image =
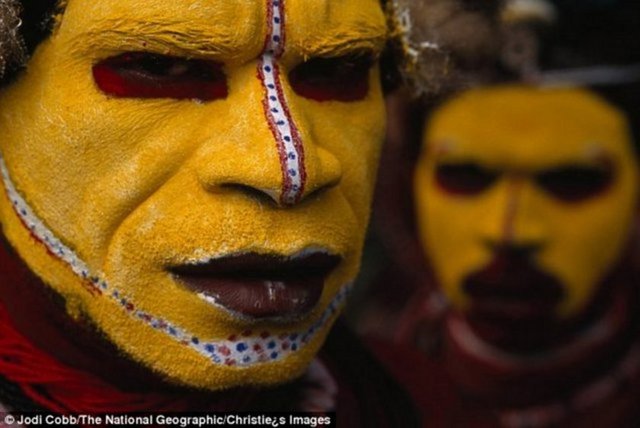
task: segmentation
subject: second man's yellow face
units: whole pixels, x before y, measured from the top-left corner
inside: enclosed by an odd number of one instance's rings
[[[441,286],[453,305],[463,310],[473,303],[464,285],[471,275],[488,267],[500,247],[519,248],[527,252],[536,268],[558,281],[562,286],[561,297],[553,309],[553,315],[563,319],[577,314],[589,304],[599,284],[615,265],[625,248],[636,213],[638,193],[638,168],[627,121],[623,113],[589,91],[578,89],[545,89],[523,86],[505,86],[467,91],[439,108],[430,120],[424,135],[423,148],[415,174],[415,192],[420,235]]]

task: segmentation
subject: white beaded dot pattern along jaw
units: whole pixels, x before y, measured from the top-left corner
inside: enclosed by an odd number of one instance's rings
[[[135,302],[124,293],[112,287],[106,278],[90,269],[86,263],[57,237],[36,214],[16,188],[11,179],[4,158],[0,154],[0,170],[6,196],[24,227],[28,229],[32,237],[39,243],[44,246],[49,254],[63,262],[82,280],[87,292],[92,294],[95,298],[107,298],[118,308],[134,319],[157,331],[164,333],[177,342],[195,351],[209,359],[212,364],[241,367],[247,367],[259,364],[278,361],[303,348],[329,323],[335,319],[350,293],[352,287],[351,283],[344,285],[313,324],[304,330],[277,334],[266,331],[244,331],[232,334],[226,339],[209,339],[197,336],[169,320],[156,316],[137,307]]]
[[[0,78],[2,78],[10,66],[22,63],[25,59],[25,49],[23,40],[19,33],[22,23],[19,16],[20,7],[18,2],[14,0],[0,0]]]

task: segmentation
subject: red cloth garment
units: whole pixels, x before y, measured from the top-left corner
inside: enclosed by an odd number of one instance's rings
[[[531,356],[519,356],[506,353],[484,342],[475,335],[463,316],[454,312],[446,312],[438,325],[440,333],[440,346],[424,360],[423,365],[419,370],[394,366],[394,375],[402,381],[418,375],[422,380],[421,388],[413,392],[421,407],[424,417],[424,426],[432,428],[610,428],[637,428],[640,424],[640,330],[638,318],[640,304],[633,286],[611,287],[613,297],[595,320],[566,344]],[[433,314],[428,311],[423,316],[432,323]],[[414,316],[414,326],[423,325]],[[420,305],[414,301],[414,309]],[[422,306],[429,309],[426,301]]]
[[[130,412],[171,412],[192,410],[203,406],[203,397],[199,394],[174,394],[124,392],[95,375],[65,365],[38,348],[15,329],[4,307],[0,304],[0,376],[20,387],[24,395],[43,408],[57,413],[107,413]],[[213,408],[220,410],[231,409],[231,403],[217,402]],[[234,397],[234,407],[240,403],[236,401],[239,397]]]
[[[213,396],[194,390],[164,389],[144,390],[126,390],[107,381],[117,366],[113,365],[102,348],[98,353],[77,354],[83,359],[95,356],[94,371],[84,370],[81,365],[71,366],[60,361],[48,350],[65,349],[67,355],[74,355],[77,338],[83,334],[94,334],[74,325],[49,290],[12,251],[6,242],[2,241],[0,253],[0,377],[14,387],[37,407],[59,413],[80,413],[159,412],[209,410],[228,410],[244,407],[252,397],[251,391],[230,392],[223,397]],[[25,328],[40,341],[37,345],[21,328]],[[17,407],[11,402],[4,402],[8,407]],[[16,324],[16,316],[21,322]]]

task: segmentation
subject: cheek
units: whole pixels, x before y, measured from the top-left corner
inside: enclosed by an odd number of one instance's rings
[[[575,313],[586,305],[600,283],[615,266],[620,259],[628,241],[635,210],[635,198],[631,189],[618,187],[603,195],[599,199],[582,204],[558,206],[548,210],[547,216],[555,227],[547,251],[543,251],[539,261],[560,277],[567,287],[568,297],[559,310],[564,314]]]
[[[12,169],[11,173],[23,194],[29,195],[29,201],[50,227],[66,241],[77,242],[82,238],[78,225],[86,215],[87,206],[98,205],[110,198],[99,189],[101,179],[113,176],[115,167],[123,165],[137,151],[141,134],[149,132],[162,116],[162,108],[150,114],[131,108],[115,106],[94,88],[89,66],[63,62],[51,53],[52,47],[45,44],[30,63],[30,73],[12,87],[2,99],[3,110],[10,113],[1,119],[0,126],[11,143],[1,148]]]
[[[416,169],[415,184],[416,213],[421,243],[431,264],[440,286],[454,305],[464,305],[465,297],[461,289],[461,282],[467,274],[486,263],[489,254],[482,248],[478,227],[478,223],[485,214],[489,202],[483,198],[471,198],[457,197],[445,194],[435,182],[432,170],[422,163]]]
[[[349,201],[357,216],[365,222],[368,218],[384,132],[385,114],[381,91],[378,84],[372,84],[366,100],[354,102],[326,102],[320,103],[301,99],[297,110],[308,120],[303,123],[309,124],[305,130],[307,134],[303,138],[313,151],[313,146],[319,147],[331,154],[340,165],[342,176],[339,186],[340,191]]]
[[[226,128],[227,123],[236,123],[222,103],[197,104],[189,101],[179,102],[163,100],[121,100],[108,97],[101,93],[93,82],[90,64],[62,63],[45,46],[31,62],[31,71],[24,80],[12,86],[6,98],[10,113],[0,125],[10,132],[12,144],[2,148],[12,168],[11,173],[24,194],[29,195],[30,203],[60,238],[73,244],[82,257],[92,266],[100,265],[110,238],[121,222],[180,168],[199,142],[210,139],[205,130]],[[44,81],[48,88],[56,88],[56,92],[37,90],[41,85]]]

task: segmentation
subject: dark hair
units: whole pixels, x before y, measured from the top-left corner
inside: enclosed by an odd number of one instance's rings
[[[22,13],[21,14],[23,25],[22,23],[21,32],[26,45],[28,54],[32,53],[37,45],[41,42],[50,34],[52,23],[52,18],[59,0],[41,0],[37,1],[29,0],[21,0]]]
[[[640,159],[640,81],[632,83],[615,85],[596,86],[589,88],[608,102],[622,111],[626,116],[630,131],[634,150],[637,158]]]
[[[40,0],[36,1],[30,0],[19,0],[21,24],[19,33],[23,40],[26,51],[27,57],[31,55],[37,46],[51,33],[53,21],[53,17],[57,7],[59,0]],[[5,75],[0,80],[0,87],[12,81],[20,71],[22,64],[10,64]]]

